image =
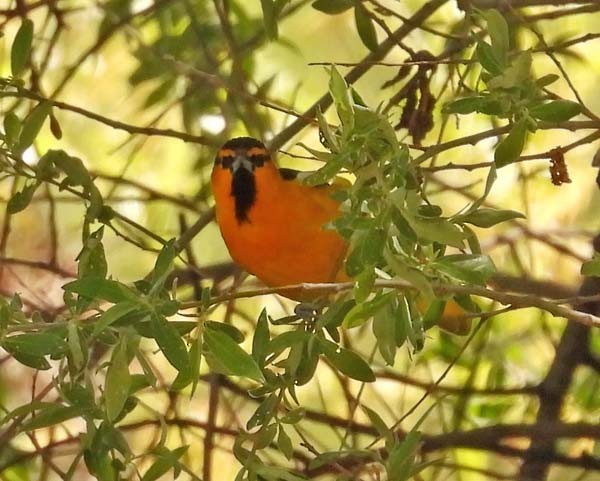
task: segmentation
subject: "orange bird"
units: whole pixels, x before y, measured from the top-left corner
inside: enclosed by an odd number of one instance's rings
[[[314,187],[304,185],[296,180],[298,172],[290,169],[277,168],[262,142],[249,137],[239,137],[227,141],[217,154],[212,174],[212,186],[216,204],[216,217],[224,240],[233,259],[241,266],[271,287],[275,287],[306,282],[321,283],[348,280],[342,268],[347,249],[347,243],[334,230],[328,230],[323,226],[339,215],[339,204],[329,196],[336,186],[326,185]],[[315,297],[297,292],[285,292],[286,297],[307,302]]]
[[[331,198],[331,193],[341,187],[334,185],[308,186],[298,182],[298,171],[277,167],[262,142],[250,137],[239,137],[227,141],[217,153],[212,173],[212,186],[216,204],[216,216],[223,238],[232,257],[236,263],[271,287],[303,283],[343,282],[349,279],[342,268],[348,247],[345,240],[334,230],[328,230],[324,226],[340,215],[338,202]],[[464,311],[453,302],[448,302],[444,311],[441,325],[452,332],[465,333]],[[282,292],[285,296],[298,301],[311,301],[323,294],[315,291],[308,292],[299,290]]]

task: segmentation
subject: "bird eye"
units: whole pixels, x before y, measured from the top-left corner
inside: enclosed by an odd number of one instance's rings
[[[229,155],[224,156],[220,157],[220,161],[224,169],[230,169],[233,163],[234,157]]]

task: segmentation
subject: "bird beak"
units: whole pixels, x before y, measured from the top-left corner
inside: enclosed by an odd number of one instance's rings
[[[234,175],[241,167],[248,171],[252,173],[254,167],[252,163],[246,156],[242,154],[235,155],[235,157],[231,166],[232,171]]]

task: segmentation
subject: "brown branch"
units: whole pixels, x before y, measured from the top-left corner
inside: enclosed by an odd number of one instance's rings
[[[548,372],[540,386],[539,408],[536,420],[537,424],[541,430],[560,419],[561,410],[572,380],[574,372],[577,366],[585,362],[589,352],[589,343],[590,330],[588,326],[573,323],[569,323],[565,329]],[[549,466],[548,458],[552,457],[555,451],[555,441],[542,433],[533,437],[518,476],[518,481],[540,481],[546,479]],[[583,296],[597,294],[600,290],[600,278],[590,277],[583,282],[579,293]],[[582,311],[587,312],[591,315],[600,312],[600,302],[590,302],[581,306]],[[600,236],[594,242],[595,251],[600,251]]]
[[[0,92],[0,97],[26,98],[42,102],[49,102],[52,106],[62,110],[69,111],[106,125],[115,129],[125,131],[131,134],[139,134],[149,136],[160,136],[174,138],[186,142],[210,146],[216,145],[211,139],[205,136],[198,136],[170,129],[164,129],[152,127],[141,127],[114,120],[74,105],[44,97],[26,89],[21,88],[15,92],[7,91]]]
[[[592,314],[571,309],[541,297],[503,292],[476,286],[464,286],[438,283],[431,286],[437,295],[455,294],[472,295],[493,300],[505,305],[510,305],[518,309],[522,308],[535,307],[548,312],[557,317],[563,317],[580,325],[600,327],[600,318]],[[218,296],[212,299],[211,304],[215,305],[233,299],[255,297],[263,295],[278,293],[283,294],[288,291],[319,292],[320,294],[335,293],[351,290],[354,286],[354,282],[345,282],[343,283],[305,283],[283,286],[275,288],[263,288],[243,291],[239,291]],[[374,286],[402,290],[412,290],[416,287],[404,280],[380,280],[375,281]],[[193,301],[181,303],[181,308],[186,309],[199,307],[199,302]]]

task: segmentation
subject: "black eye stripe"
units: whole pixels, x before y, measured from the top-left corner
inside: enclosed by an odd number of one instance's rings
[[[233,156],[224,156],[219,159],[221,164],[224,169],[228,169],[232,166],[234,158]]]
[[[254,165],[258,167],[262,167],[268,160],[269,162],[269,156],[265,154],[256,154],[250,156],[249,159]]]

